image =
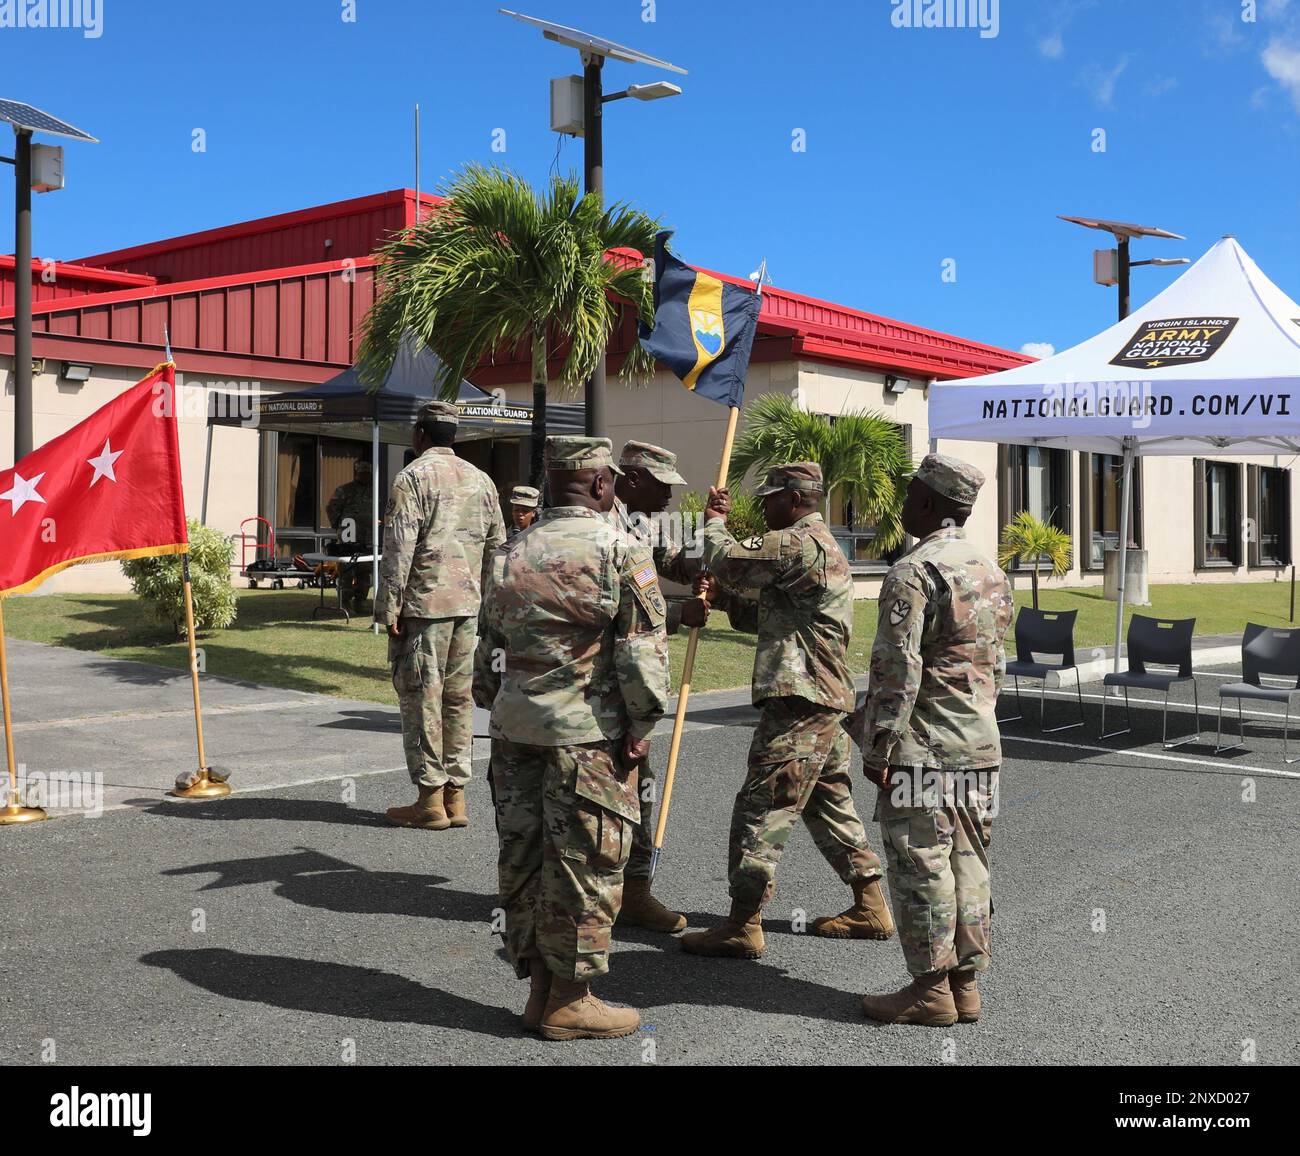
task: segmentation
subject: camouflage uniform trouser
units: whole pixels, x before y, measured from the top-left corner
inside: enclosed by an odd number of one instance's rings
[[[967,772],[942,772],[942,798],[933,771],[923,772],[922,784],[935,783],[933,796],[919,799],[911,793],[911,768],[891,768],[891,786],[879,794],[875,815],[880,824],[889,870],[889,885],[895,918],[909,973],[919,975],[959,968],[987,969],[990,961],[990,875],[988,855],[998,768]]]
[[[772,697],[761,703],[761,717],[751,744],[745,781],[735,801],[731,824],[728,868],[731,898],[752,906],[768,902],[773,892],[776,867],[797,818],[802,816],[817,847],[846,884],[882,876],[881,860],[870,849],[866,831],[856,811],[851,792],[848,737],[840,725],[845,714],[795,697]]]
[[[403,618],[404,634],[400,641],[389,639],[389,656],[402,719],[403,743],[408,771],[416,786],[435,788],[451,783],[462,788],[471,778],[473,719],[472,684],[473,658],[477,640],[477,618],[465,617],[445,619]]]
[[[640,766],[640,821],[633,831],[631,852],[625,870],[625,877],[630,878],[649,879],[655,830],[654,814],[657,791],[653,770],[647,758]]]
[[[623,873],[632,844],[632,832],[639,809],[637,772],[622,773],[610,742],[543,748],[494,738],[490,768],[499,840],[498,874],[500,902],[505,914],[505,947],[519,978],[528,976],[528,959],[540,957],[562,979],[584,983],[607,973],[612,929],[622,903]]]

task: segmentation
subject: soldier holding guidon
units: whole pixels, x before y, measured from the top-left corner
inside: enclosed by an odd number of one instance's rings
[[[963,530],[985,477],[961,459],[932,454],[924,459],[910,482],[902,514],[904,529],[920,541],[888,573],[882,586],[867,698],[849,724],[862,749],[865,774],[880,788],[876,809],[889,867],[890,889],[911,983],[895,994],[863,997],[865,1015],[884,1022],[943,1026],[977,1020],[981,1006],[975,977],[989,965],[991,904],[988,847],[1002,750],[994,711],[1005,671],[1004,638],[1013,616],[1012,592],[1004,572],[968,541]]]
[[[416,458],[394,480],[386,515],[384,549],[373,619],[387,629],[393,683],[399,699],[407,769],[419,795],[413,806],[389,808],[387,818],[396,825],[434,830],[468,826],[463,792],[471,776],[472,712],[471,684],[481,591],[493,552],[506,540],[496,487],[490,477],[452,452],[459,419],[455,406],[438,400],[421,406],[411,439]]]
[[[641,1023],[635,1010],[608,1006],[590,993],[589,982],[607,974],[611,931],[622,901],[623,875],[641,813],[639,770],[648,753],[651,733],[667,707],[668,671],[665,608],[650,552],[622,535],[608,516],[614,503],[615,468],[607,438],[548,437],[546,455],[550,504],[536,524],[493,559],[475,661],[474,700],[491,711],[492,758],[490,772],[497,815],[499,892],[505,915],[505,947],[518,977],[531,979],[522,1024],[550,1040],[627,1036]]]
[[[625,443],[620,458],[620,473],[615,486],[614,522],[630,542],[650,550],[658,575],[688,586],[700,570],[700,557],[691,555],[682,542],[671,540],[658,516],[667,510],[674,486],[687,484],[676,468],[677,455],[661,447],[635,440]],[[633,845],[625,873],[624,899],[618,922],[670,934],[686,929],[686,917],[665,907],[651,893],[651,867],[653,846],[655,798],[653,772],[648,762],[642,766],[641,819],[633,834]],[[682,626],[704,625],[708,609],[697,599],[668,605],[666,627],[670,635]]]
[[[711,489],[705,524],[705,564],[711,573],[696,580],[697,590],[712,601],[719,579],[729,587],[758,589],[758,600],[727,595],[725,603],[733,628],[758,634],[752,696],[761,713],[749,754],[747,773],[733,810],[729,847],[730,915],[718,928],[681,937],[683,949],[696,954],[755,959],[765,950],[760,912],[773,893],[776,867],[797,817],[803,817],[819,850],[854,893],[854,904],[839,916],[819,918],[809,926],[814,934],[845,938],[888,939],[894,927],[880,888],[882,870],[853,804],[849,771],[849,744],[840,724],[855,702],[846,657],[852,625],[853,589],[848,563],[818,511],[825,495],[821,470],[816,463],[802,462],[773,467],[759,491],[769,532],[753,547],[738,543],[725,529],[730,500],[727,489]]]

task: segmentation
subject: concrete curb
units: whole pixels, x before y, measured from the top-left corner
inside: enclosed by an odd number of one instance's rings
[[[1242,655],[1240,643],[1233,645],[1210,646],[1193,649],[1193,667],[1238,664]],[[1078,662],[1077,680],[1084,684],[1101,681],[1105,674],[1112,672],[1113,658],[1108,653],[1102,657]],[[1075,671],[1051,672],[1046,679],[1047,688],[1074,687],[1076,683]]]

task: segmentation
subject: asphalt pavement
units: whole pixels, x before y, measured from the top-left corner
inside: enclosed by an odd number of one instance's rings
[[[16,745],[32,769],[104,773],[104,812],[0,831],[4,937],[0,942],[0,1062],[11,1064],[572,1064],[1295,1064],[1300,1057],[1300,995],[1293,927],[1299,897],[1294,866],[1300,775],[1283,761],[1279,721],[1248,712],[1245,749],[1214,756],[1213,733],[1176,750],[1161,749],[1159,709],[1134,703],[1135,735],[1099,741],[1100,684],[1083,686],[1085,727],[1048,735],[1023,722],[1006,725],[1000,813],[993,828],[994,964],[982,983],[986,1009],[979,1024],[939,1030],[875,1025],[860,1016],[858,995],[895,989],[906,979],[898,943],[824,941],[797,932],[804,920],[845,907],[848,896],[801,827],[790,841],[764,921],[769,949],[757,963],[687,957],[671,937],[620,930],[601,996],[642,1010],[643,1030],[621,1041],[546,1043],[518,1027],[526,985],[514,980],[495,934],[495,836],[481,757],[469,793],[471,828],[437,833],[390,829],[382,811],[410,797],[394,710],[205,679],[211,760],[232,767],[237,795],[208,803],[160,803],[160,792],[192,746],[183,675],[14,642]],[[703,928],[726,911],[725,846],[729,812],[756,716],[740,692],[694,699],[656,892]],[[1235,672],[1222,667],[1198,675],[1203,730],[1219,684]],[[1191,694],[1180,688],[1170,715],[1171,740],[1192,729]],[[1073,688],[1049,692],[1048,726],[1077,710]],[[855,795],[869,831],[874,788],[858,775]],[[651,758],[662,769],[668,744],[663,726]]]

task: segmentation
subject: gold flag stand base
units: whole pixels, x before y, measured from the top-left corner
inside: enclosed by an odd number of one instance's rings
[[[181,800],[209,799],[229,796],[232,792],[229,784],[225,782],[217,782],[210,779],[205,769],[198,780],[190,786],[185,788],[174,788],[167,792],[167,796]]]
[[[11,825],[28,824],[52,818],[45,810],[37,807],[27,807],[16,805],[9,805],[0,809],[0,826]]]

